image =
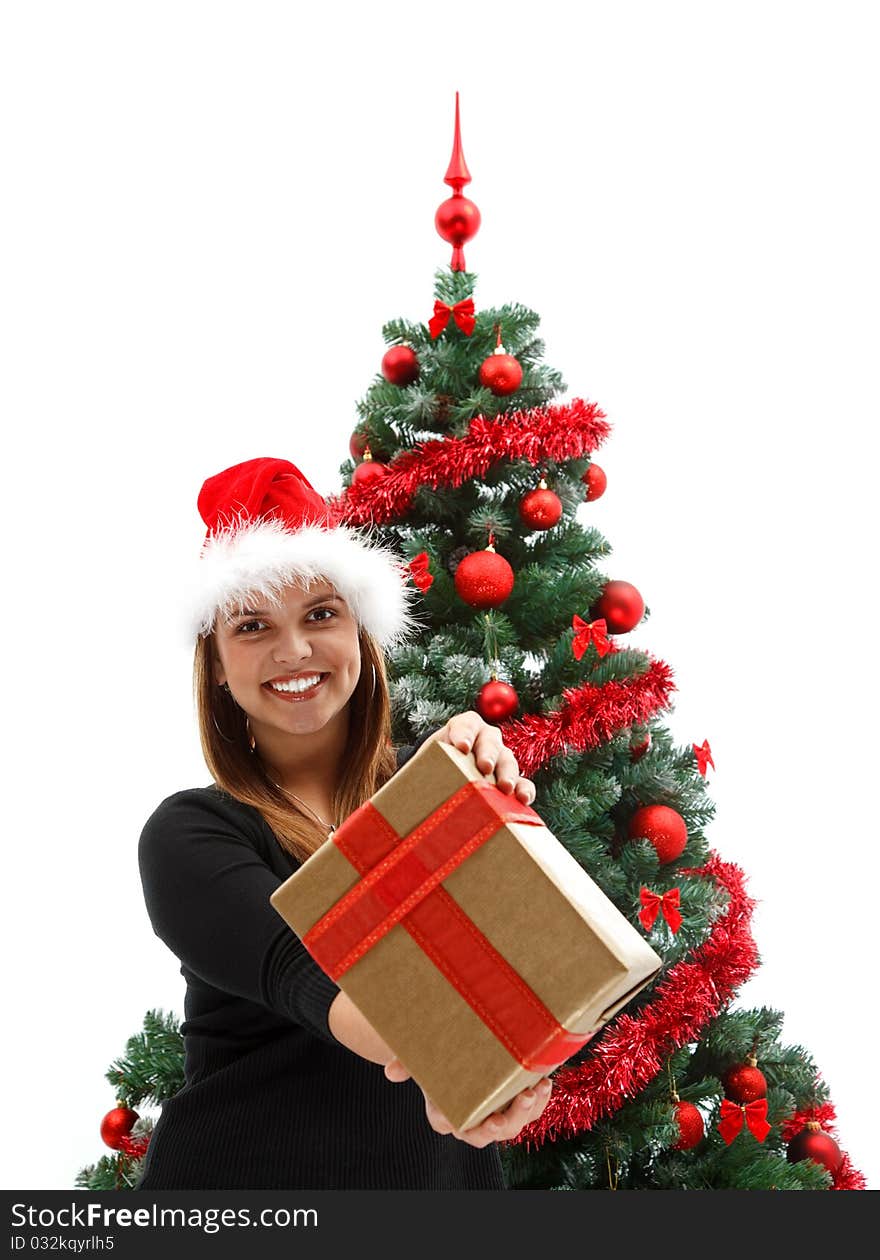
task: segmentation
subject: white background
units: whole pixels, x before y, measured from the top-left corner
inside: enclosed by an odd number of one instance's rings
[[[597,459],[610,476],[607,495],[585,511],[615,547],[606,570],[639,586],[652,612],[630,640],[671,664],[679,688],[670,722],[677,743],[711,741],[712,846],[748,871],[763,967],[739,1000],[785,1010],[785,1037],[812,1052],[838,1107],[840,1141],[874,1187],[880,1186],[875,1020],[876,740],[875,444],[878,327],[876,6],[856,3],[635,3],[310,6],[276,3],[33,3],[5,5],[0,33],[6,610],[2,620],[6,754],[5,986],[3,1187],[62,1188],[103,1152],[97,1125],[115,1100],[103,1073],[152,1006],[183,1013],[183,979],[147,920],[135,862],[144,819],[170,791],[210,781],[200,755],[190,689],[191,653],[176,640],[170,581],[202,541],[195,497],[205,476],[258,454],[292,458],[325,495],[336,491],[355,411],[382,358],[381,323],[396,315],[428,319],[435,271],[451,254],[432,227],[451,147],[455,89],[460,90],[464,148],[484,226],[465,252],[482,306],[515,299],[541,312],[547,361],[564,372],[570,394],[599,402],[615,428]]]

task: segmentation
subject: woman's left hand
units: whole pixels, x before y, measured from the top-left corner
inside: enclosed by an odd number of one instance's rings
[[[518,764],[512,752],[504,745],[501,733],[498,728],[488,723],[474,710],[453,716],[432,738],[448,742],[463,752],[473,753],[478,770],[487,775],[494,772],[497,787],[502,791],[514,793],[523,804],[532,804],[536,795],[536,787],[530,779],[520,776]]]

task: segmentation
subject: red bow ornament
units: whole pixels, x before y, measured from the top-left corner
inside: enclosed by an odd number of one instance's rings
[[[429,560],[427,552],[423,551],[414,557],[407,565],[413,580],[417,587],[423,592],[427,591],[435,579],[429,570]]]
[[[606,633],[607,624],[605,619],[599,619],[591,623],[586,622],[575,613],[571,624],[576,632],[575,637],[572,642],[572,650],[576,659],[580,661],[591,641],[595,645],[600,658],[612,649]]]
[[[670,889],[661,896],[645,887],[641,887],[640,896],[642,908],[638,916],[645,929],[650,931],[661,911],[673,934],[677,933],[682,923],[682,916],[678,908],[680,903],[680,889],[676,887]]]
[[[715,767],[708,741],[704,740],[703,744],[699,747],[696,743],[692,745],[697,761],[699,772],[705,777],[707,764],[711,764],[714,771]]]
[[[473,333],[476,321],[474,314],[475,306],[472,298],[467,298],[457,303],[452,307],[437,299],[434,305],[434,313],[429,322],[429,330],[433,339],[439,336],[447,326],[451,314],[458,328],[468,336]]]
[[[744,1123],[759,1142],[763,1142],[772,1129],[766,1119],[768,1108],[767,1098],[762,1098],[741,1106],[726,1099],[721,1100],[721,1120],[717,1127],[726,1144],[730,1144],[741,1131]]]

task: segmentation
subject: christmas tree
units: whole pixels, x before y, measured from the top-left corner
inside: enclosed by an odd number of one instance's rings
[[[708,741],[677,746],[661,720],[676,687],[669,666],[626,644],[625,635],[650,616],[639,590],[602,570],[612,549],[597,527],[576,520],[580,506],[601,499],[607,480],[593,456],[611,429],[598,405],[580,400],[553,402],[567,389],[560,374],[544,362],[538,314],[516,303],[481,311],[475,300],[476,275],[465,270],[464,246],[480,227],[479,210],[461,191],[470,180],[462,150],[457,96],[454,145],[446,180],[453,192],[436,212],[436,229],[453,247],[451,265],[436,272],[432,316],[425,322],[397,319],[385,324],[382,369],[360,403],[337,506],[348,524],[374,529],[404,557],[423,598],[423,635],[388,656],[396,742],[409,743],[457,713],[474,709],[496,726],[537,789],[536,806],[550,830],[664,959],[661,973],[554,1075],[553,1095],[541,1118],[500,1149],[511,1189],[860,1189],[865,1181],[833,1138],[835,1108],[807,1050],[781,1042],[782,1014],[772,1009],[736,1010],[732,1000],[759,964],[744,874],[710,849],[704,830],[714,813],[705,778],[714,764]],[[152,1125],[135,1108],[171,1097],[183,1084],[183,1047],[176,1019],[152,1010],[107,1074],[118,1102],[100,1128],[115,1153],[80,1171],[77,1187],[128,1190],[139,1176]]]
[[[536,806],[547,826],[664,959],[663,971],[602,1032],[554,1073],[553,1095],[541,1118],[501,1149],[509,1188],[862,1188],[865,1182],[830,1135],[835,1110],[807,1050],[781,1043],[782,1014],[774,1010],[733,1010],[732,998],[760,961],[749,927],[752,908],[743,873],[711,850],[704,831],[715,810],[705,786],[712,755],[708,742],[677,747],[660,719],[675,688],[669,666],[627,645],[625,635],[650,615],[638,589],[602,570],[611,548],[598,529],[576,520],[580,505],[601,499],[607,478],[592,456],[611,431],[601,409],[580,399],[554,404],[566,387],[559,372],[544,363],[538,314],[517,303],[481,310],[475,301],[476,275],[467,271],[463,248],[480,227],[479,209],[462,191],[471,178],[463,156],[457,96],[453,154],[444,180],[453,190],[435,214],[436,229],[453,247],[451,263],[435,275],[433,315],[425,322],[394,319],[381,330],[388,348],[376,379],[360,402],[338,504],[349,524],[372,526],[409,561],[412,579],[423,593],[424,635],[389,654],[389,679],[402,742],[468,709],[495,723],[537,790]]]

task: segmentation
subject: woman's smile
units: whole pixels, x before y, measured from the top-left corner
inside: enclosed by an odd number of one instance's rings
[[[271,682],[263,683],[262,687],[281,701],[290,703],[307,701],[316,696],[330,674],[321,672],[319,681],[305,690],[301,690],[301,684],[297,680],[287,684],[272,684]]]

